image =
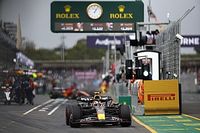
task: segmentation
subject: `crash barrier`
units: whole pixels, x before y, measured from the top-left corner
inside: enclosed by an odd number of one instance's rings
[[[180,110],[179,93],[179,87],[178,80],[158,80],[152,81],[148,80],[150,81],[144,81],[144,114],[147,115],[152,115],[171,114],[180,114]]]
[[[131,107],[132,107],[131,100],[131,96],[119,96],[119,102],[120,104],[129,105]]]
[[[131,108],[132,103],[131,105],[131,100],[132,98],[130,94],[128,93],[127,84],[126,82],[121,82],[113,84],[109,90],[108,94],[109,92],[109,96],[110,95],[112,96],[115,102],[120,102],[118,103],[129,105]]]

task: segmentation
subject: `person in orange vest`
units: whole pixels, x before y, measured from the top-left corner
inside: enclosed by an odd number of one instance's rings
[[[134,83],[136,79],[136,75],[135,71],[133,71],[132,78],[130,81],[132,83]]]
[[[143,80],[140,80],[138,84],[138,102],[142,104],[144,104],[144,87]]]

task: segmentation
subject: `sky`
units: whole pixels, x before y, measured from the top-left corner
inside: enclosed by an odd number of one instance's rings
[[[58,47],[61,43],[61,37],[64,33],[52,33],[50,29],[50,5],[53,0],[4,0],[0,0],[0,18],[4,21],[12,22],[17,23],[17,16],[20,15],[22,31],[22,36],[27,39],[35,42],[37,48],[53,48]],[[200,35],[200,0],[151,0],[151,4],[153,11],[157,17],[160,22],[166,22],[168,21],[167,17],[167,13],[171,13],[169,18],[171,21],[175,21],[179,19],[187,10],[195,6],[195,9],[182,21],[181,26],[181,34],[188,35]],[[79,39],[86,38],[86,36],[91,34],[85,33],[65,33],[65,46],[68,48],[73,47]],[[146,9],[149,2],[149,0],[143,0],[144,4],[144,10],[145,22],[147,22],[147,13]],[[60,1],[69,1],[67,0],[58,0]],[[109,1],[105,0],[103,1]],[[116,0],[114,1],[120,1]],[[97,33],[92,34],[93,35]],[[78,0],[73,0],[76,1]]]

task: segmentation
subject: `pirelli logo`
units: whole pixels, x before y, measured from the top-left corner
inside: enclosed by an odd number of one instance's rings
[[[175,94],[171,93],[167,93],[169,94],[148,94],[147,96],[147,100],[150,101],[174,101],[176,99]]]

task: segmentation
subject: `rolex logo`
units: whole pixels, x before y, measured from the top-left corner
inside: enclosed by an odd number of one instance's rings
[[[110,13],[109,16],[110,19],[133,19],[133,13],[129,12],[131,13],[127,12],[126,14],[125,9],[126,7],[123,5],[119,5],[118,8],[119,12],[117,13]]]
[[[55,15],[56,19],[79,19],[80,18],[79,13],[71,13],[71,6],[69,5],[65,5],[64,7],[64,11],[66,12],[61,13],[57,13],[55,14],[56,16]]]
[[[70,12],[71,8],[71,6],[70,5],[66,5],[65,7],[64,5],[65,12],[68,12],[66,13]]]
[[[123,5],[119,5],[118,8],[120,13],[123,13],[125,9],[125,6]]]

